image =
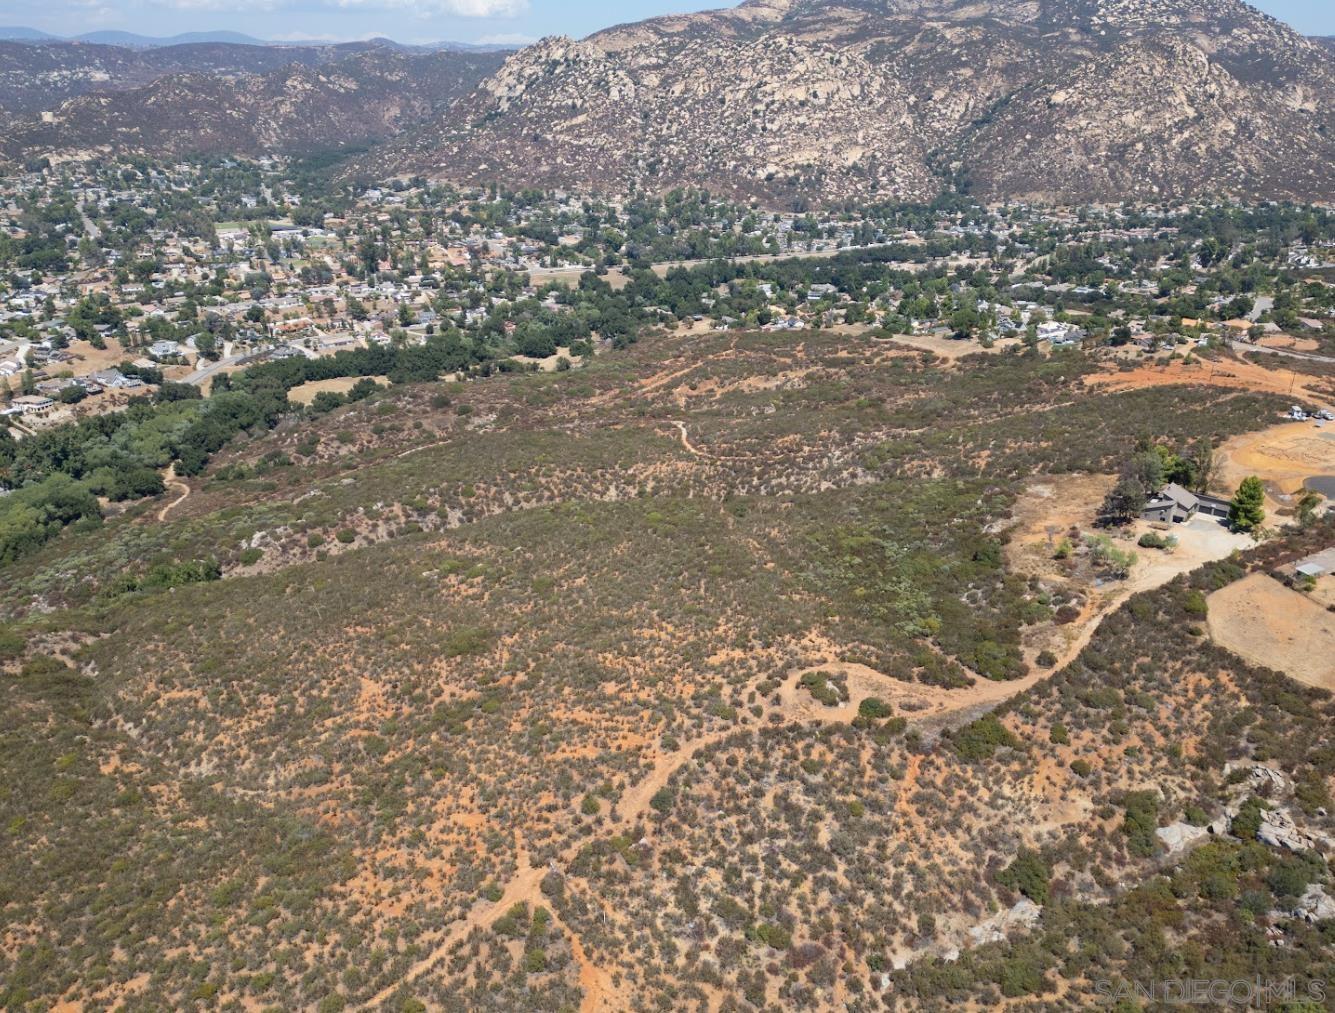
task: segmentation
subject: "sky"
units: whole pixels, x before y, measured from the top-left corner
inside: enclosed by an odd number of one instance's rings
[[[0,0],[0,25],[25,25],[61,36],[111,28],[158,36],[194,31],[232,30],[271,40],[322,39],[347,40],[383,36],[407,43],[442,41],[521,44],[555,33],[579,37],[611,25],[664,14],[729,6],[726,0],[439,0]],[[1251,0],[1257,6],[1308,34],[1335,34],[1335,0]]]

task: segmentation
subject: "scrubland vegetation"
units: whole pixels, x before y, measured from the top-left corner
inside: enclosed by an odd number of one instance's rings
[[[1225,762],[1271,762],[1305,790],[1314,827],[1333,772],[1329,697],[1238,661],[1203,638],[1196,603],[1209,590],[1331,540],[1325,523],[1130,599],[1068,664],[1028,660],[1023,631],[1062,622],[1050,587],[1006,565],[1007,519],[1033,476],[1115,471],[1145,436],[1177,447],[1264,425],[1282,403],[1222,389],[1166,388],[1107,395],[1080,388],[1090,365],[1080,354],[1007,353],[946,366],[882,340],[827,334],[655,338],[574,372],[404,386],[244,433],[213,454],[164,522],[146,502],[64,529],[7,567],[0,595],[0,787],[8,860],[0,866],[0,905],[10,932],[0,951],[0,1003],[189,1008],[571,1009],[595,994],[609,1008],[853,1008],[1027,997],[1086,1007],[1096,978],[1168,965],[1269,973],[1328,960],[1327,933],[1268,913],[1300,884],[1325,882],[1325,865],[1244,841],[1209,844],[1180,869],[1163,866],[1158,825],[1215,820],[1231,797]],[[1025,897],[1044,908],[1042,925],[1022,941],[968,949],[969,933]],[[1289,948],[1221,946],[1220,919],[1255,938],[1280,924]],[[1026,690],[991,712],[969,695],[1027,678]],[[1181,931],[1192,947],[1165,947],[1164,930]]]

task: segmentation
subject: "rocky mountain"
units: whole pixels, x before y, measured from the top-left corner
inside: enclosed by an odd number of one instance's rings
[[[232,154],[301,153],[380,141],[443,112],[454,100],[468,92],[501,61],[498,55],[479,53],[408,54],[375,46],[328,63],[323,50],[297,50],[302,59],[292,60],[289,51],[230,46],[288,58],[278,67],[258,74],[201,62],[194,71],[169,73],[139,87],[79,94],[53,109],[12,124],[0,146],[0,154],[12,160],[36,156],[63,159],[116,152],[165,154],[226,153]]]
[[[425,172],[465,179],[617,189],[696,184],[773,203],[854,199],[925,199],[964,179],[981,195],[1083,200],[1204,194],[1328,198],[1335,183],[1335,74],[1327,50],[1238,0],[751,0],[732,10],[659,18],[611,29],[581,41],[551,38],[516,54],[441,121],[372,153],[360,166],[367,173]]]

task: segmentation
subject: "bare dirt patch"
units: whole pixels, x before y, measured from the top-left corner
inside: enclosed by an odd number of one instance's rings
[[[1310,598],[1324,608],[1335,608],[1335,576],[1328,575],[1319,579],[1315,587],[1309,594]]]
[[[1250,662],[1283,672],[1298,681],[1325,689],[1335,689],[1335,615],[1310,598],[1281,584],[1265,574],[1254,574],[1211,595],[1208,600],[1210,633],[1217,643]]]
[[[74,356],[74,361],[66,365],[76,374],[83,375],[115,367],[125,360],[135,357],[123,348],[116,338],[106,338],[104,349],[97,349],[87,341],[77,340],[70,343],[67,350]]]
[[[307,382],[292,389],[289,393],[289,399],[303,405],[310,405],[318,393],[325,392],[331,392],[341,394],[346,394],[363,378],[359,377],[341,377],[324,380]],[[369,378],[382,385],[387,384],[389,379],[385,376],[374,376]]]
[[[1285,349],[1297,351],[1310,352],[1319,351],[1320,343],[1310,338],[1300,338],[1285,334],[1277,334],[1263,337],[1256,343],[1262,347]]]
[[[995,342],[989,349],[972,340],[959,340],[931,335],[918,335],[896,334],[890,341],[924,351],[929,351],[941,357],[953,361],[973,354],[997,354],[1010,347],[1020,344],[1019,340],[1009,339]]]
[[[542,357],[536,357],[524,355],[511,356],[513,360],[522,364],[536,366],[541,372],[555,372],[558,368],[561,359],[565,359],[572,367],[578,365],[581,360],[571,355],[569,347],[558,346],[557,351],[550,356]]]
[[[1027,574],[1054,575],[1058,572],[1053,556],[1060,541],[1071,529],[1088,527],[1097,515],[1100,505],[1115,482],[1115,477],[1110,475],[1074,475],[1049,478],[1030,486],[1016,503],[1013,513],[1014,519],[1008,551],[1008,561],[1012,568]]]
[[[1313,422],[1298,422],[1278,426],[1234,438],[1225,444],[1219,452],[1218,482],[1224,491],[1233,491],[1246,476],[1257,475],[1264,481],[1274,503],[1279,503],[1301,490],[1305,481],[1311,477],[1335,474],[1335,427],[1317,428]]]
[[[1256,364],[1237,360],[1215,361],[1198,360],[1175,360],[1165,364],[1145,364],[1129,370],[1116,369],[1086,376],[1085,383],[1089,386],[1117,392],[1178,385],[1200,385],[1289,396],[1323,402],[1328,396],[1328,387],[1321,380],[1285,369],[1272,370]]]

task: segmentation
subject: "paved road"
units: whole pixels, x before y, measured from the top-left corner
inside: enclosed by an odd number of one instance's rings
[[[1310,361],[1335,364],[1335,357],[1281,348],[1274,348],[1262,346],[1234,339],[1231,343],[1234,352],[1253,352],[1265,354],[1272,354]]]
[[[216,373],[227,367],[245,363],[260,358],[265,352],[251,352],[241,355],[236,355],[220,359],[206,367],[198,370],[183,379],[182,382],[199,386]]]
[[[895,240],[888,242],[857,246],[833,247],[812,251],[794,249],[775,254],[746,254],[737,256],[652,263],[649,267],[661,277],[674,268],[694,268],[721,261],[731,263],[760,263],[799,259],[828,259],[842,254],[902,245],[909,246],[925,245],[922,240]],[[593,271],[592,266],[570,265],[556,268],[529,268],[527,272],[533,279]],[[622,265],[623,270],[631,265]]]

